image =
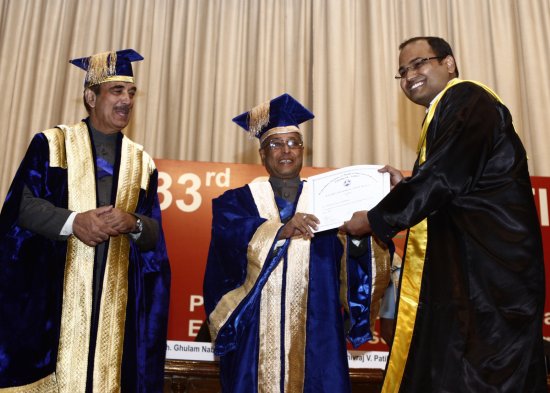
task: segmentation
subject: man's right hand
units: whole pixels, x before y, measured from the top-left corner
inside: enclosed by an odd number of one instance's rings
[[[112,210],[113,206],[104,206],[99,208],[93,209],[76,215],[73,224],[73,234],[86,245],[94,247],[99,244],[108,240],[110,236],[115,236],[119,235],[119,232],[106,223],[100,216]]]
[[[372,231],[368,217],[368,211],[364,210],[365,211],[358,211],[353,214],[349,221],[345,221],[343,225],[339,227],[339,230],[353,236],[362,237],[366,235],[371,235]]]
[[[284,225],[279,234],[278,239],[284,239],[294,237],[301,237],[304,239],[310,239],[314,237],[314,230],[318,229],[319,220],[315,215],[311,214],[296,212],[292,219]]]

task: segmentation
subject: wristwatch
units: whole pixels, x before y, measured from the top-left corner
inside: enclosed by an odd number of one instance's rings
[[[140,218],[136,216],[136,218],[135,229],[131,232],[135,234],[137,233],[141,233],[143,230],[143,222]]]

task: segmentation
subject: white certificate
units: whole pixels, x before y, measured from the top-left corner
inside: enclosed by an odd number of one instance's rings
[[[346,221],[350,219],[354,212],[362,210],[371,210],[390,190],[390,173],[381,173],[377,170],[383,167],[379,165],[355,165],[308,177],[310,192],[309,204],[310,208],[309,213],[314,214],[320,221],[317,232],[339,227]]]

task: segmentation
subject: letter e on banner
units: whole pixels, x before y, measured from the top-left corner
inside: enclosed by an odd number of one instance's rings
[[[203,321],[201,320],[194,320],[190,319],[189,322],[189,328],[188,335],[191,337],[196,337],[201,326]]]

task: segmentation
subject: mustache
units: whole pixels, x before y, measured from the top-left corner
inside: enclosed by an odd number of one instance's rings
[[[130,105],[124,104],[120,104],[122,105],[117,105],[113,108],[117,111],[121,111],[127,114],[131,111],[131,109]]]

